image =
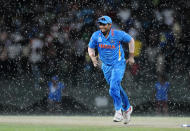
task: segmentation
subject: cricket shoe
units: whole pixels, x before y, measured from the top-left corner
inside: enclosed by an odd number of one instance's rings
[[[121,122],[123,120],[123,116],[121,112],[117,112],[116,110],[113,120],[115,122]]]
[[[131,114],[133,110],[133,107],[131,105],[128,110],[124,111],[123,114],[124,124],[128,124],[129,123]]]

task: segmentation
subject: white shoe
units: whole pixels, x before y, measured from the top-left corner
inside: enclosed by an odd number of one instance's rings
[[[121,122],[123,120],[123,116],[121,112],[117,112],[116,110],[113,120],[115,122]]]
[[[131,105],[128,110],[123,112],[124,124],[128,124],[130,120],[130,116],[133,110],[133,107]]]

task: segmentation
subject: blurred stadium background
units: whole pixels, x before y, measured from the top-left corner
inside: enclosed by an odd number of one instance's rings
[[[154,106],[153,91],[154,85],[157,79],[157,74],[162,73],[166,75],[171,85],[169,104],[169,114],[174,115],[189,115],[190,111],[190,48],[189,42],[190,22],[190,2],[187,0],[93,0],[82,0],[80,1],[72,0],[1,0],[0,5],[0,81],[0,114],[54,114],[58,113],[63,114],[80,114],[109,115],[113,113],[113,108],[112,101],[108,93],[108,87],[100,69],[94,69],[87,53],[88,42],[92,33],[97,29],[96,22],[97,18],[105,14],[110,16],[114,22],[113,27],[117,29],[121,29],[132,35],[135,39],[136,50],[135,55],[136,64],[132,67],[128,67],[122,84],[129,96],[131,103],[134,107],[134,114],[139,115],[154,115]],[[61,109],[54,112],[48,112],[47,107],[47,100],[48,88],[47,83],[53,75],[58,75],[60,80],[64,83],[65,87]]]

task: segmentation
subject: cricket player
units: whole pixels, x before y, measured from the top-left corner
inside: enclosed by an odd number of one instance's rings
[[[102,61],[101,68],[103,70],[104,76],[106,80],[110,87],[109,89],[109,93],[113,100],[114,105],[115,109],[115,114],[113,120],[115,122],[119,122],[123,120],[125,125],[126,124],[130,121],[130,116],[132,112],[133,108],[130,104],[128,97],[121,85],[122,78],[123,78],[126,66],[126,62],[127,63],[131,65],[134,63],[134,40],[130,35],[123,31],[113,29],[112,26],[112,21],[110,17],[108,16],[103,16],[98,19],[99,29],[101,29],[95,32],[94,32],[90,40],[88,47],[88,52],[94,66],[95,67],[99,66],[99,62],[98,60],[96,55],[95,57],[95,48],[97,48],[99,56],[99,59]],[[126,43],[130,44],[129,45],[129,57],[126,61],[123,49],[121,45]]]
[[[166,116],[168,112],[168,98],[169,94],[170,84],[167,80],[166,82],[166,76],[162,74],[161,73],[158,77],[158,81],[156,82],[154,87],[155,89],[154,88],[154,93],[153,93],[156,99],[156,113],[160,114],[163,110],[163,112]]]

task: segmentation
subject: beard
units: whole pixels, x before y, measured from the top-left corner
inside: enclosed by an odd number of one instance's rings
[[[103,32],[101,31],[105,37],[110,30],[107,30]]]

